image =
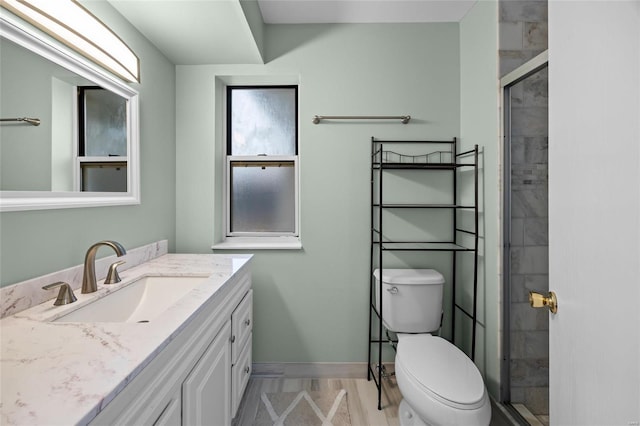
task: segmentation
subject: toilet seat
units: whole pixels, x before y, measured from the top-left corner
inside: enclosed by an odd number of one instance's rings
[[[398,334],[399,340],[396,357],[396,370],[402,370],[407,380],[411,381],[413,385],[438,402],[454,409],[471,410],[480,408],[487,402],[486,393],[482,377],[474,363],[459,348],[442,338],[428,334]]]

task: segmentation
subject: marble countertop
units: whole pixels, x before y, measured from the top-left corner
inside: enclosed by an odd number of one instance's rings
[[[231,277],[246,266],[252,255],[167,254],[122,272],[122,283],[107,286],[99,284],[97,293],[83,294],[76,290],[77,302],[63,306],[54,306],[51,300],[0,320],[1,343],[0,356],[1,392],[0,411],[0,425],[20,425],[87,424],[184,328],[206,302],[214,299]],[[206,280],[149,323],[80,323],[51,321],[147,275],[162,276],[208,276]]]

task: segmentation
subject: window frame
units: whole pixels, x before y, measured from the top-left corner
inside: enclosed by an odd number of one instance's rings
[[[224,242],[216,245],[216,248],[250,248],[254,249],[261,248],[270,249],[277,248],[294,249],[301,248],[299,241],[300,232],[299,199],[299,107],[298,99],[300,87],[296,84],[283,85],[273,84],[227,85],[224,92],[225,96],[225,117],[224,154],[225,158],[224,167],[223,199],[225,204],[224,211]],[[271,162],[292,162],[294,169],[294,232],[269,232],[259,231],[243,232],[231,232],[231,183],[231,163],[240,161],[260,163]],[[232,130],[231,122],[232,98],[231,94],[233,90],[250,90],[253,89],[294,89],[295,149],[295,155],[232,155]]]

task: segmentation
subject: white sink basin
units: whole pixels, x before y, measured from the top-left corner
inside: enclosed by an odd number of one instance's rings
[[[141,323],[149,322],[162,313],[199,284],[207,279],[207,277],[173,276],[146,276],[72,312],[54,320],[56,322],[118,322]]]

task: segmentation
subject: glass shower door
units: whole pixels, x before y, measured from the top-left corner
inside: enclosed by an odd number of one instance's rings
[[[509,403],[522,419],[532,425],[549,424],[549,319],[547,310],[531,309],[528,299],[529,291],[548,293],[548,71],[546,63],[522,75],[512,83],[504,87],[504,141],[505,163],[504,212],[504,314],[503,401]]]

